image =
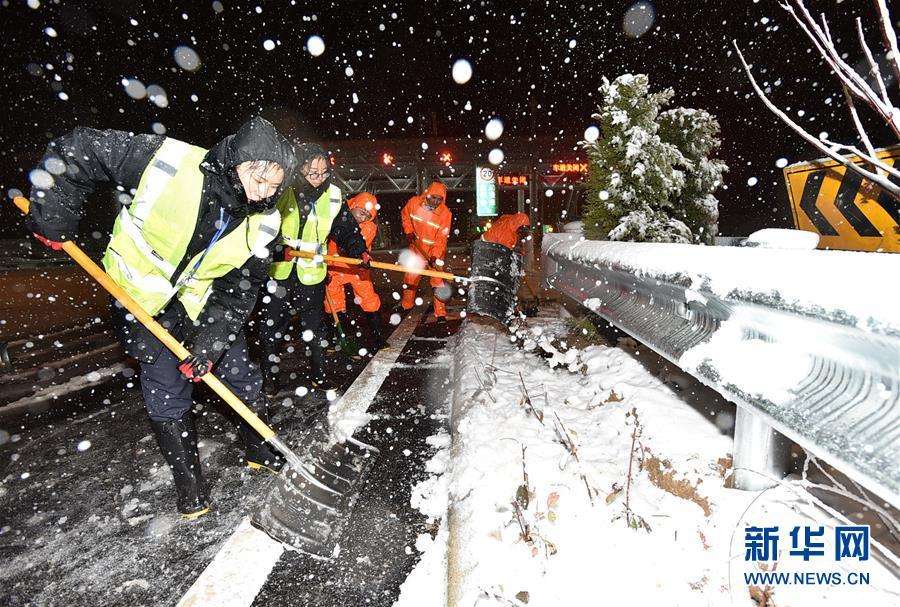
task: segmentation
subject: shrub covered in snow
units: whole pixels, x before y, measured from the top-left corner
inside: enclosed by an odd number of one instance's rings
[[[706,111],[679,107],[661,112],[675,94],[671,88],[651,93],[647,75],[624,74],[611,83],[605,77],[601,86],[602,102],[599,113],[594,115],[601,127],[601,136],[593,142],[581,141],[590,162],[587,184],[588,194],[583,220],[587,237],[599,239],[696,243],[712,243],[717,230],[718,202],[713,193],[720,184],[727,165],[709,156],[720,146],[718,121]]]

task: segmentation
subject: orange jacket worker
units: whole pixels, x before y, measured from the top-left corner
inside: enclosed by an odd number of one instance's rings
[[[519,213],[502,215],[493,222],[491,226],[482,236],[482,240],[499,244],[511,249],[515,249],[521,239],[525,237],[530,230],[530,220],[526,213],[521,212]]]
[[[381,320],[379,314],[381,303],[380,299],[374,288],[369,270],[344,264],[330,264],[328,272],[329,280],[326,287],[327,296],[324,309],[329,313],[336,312],[346,331],[350,326],[346,317],[346,305],[345,286],[350,285],[354,293],[354,300],[364,312],[371,338],[372,352],[381,349],[385,344],[381,328]],[[351,213],[358,223],[367,250],[370,250],[378,229],[374,220],[377,215],[378,204],[376,196],[367,192],[363,192],[350,199],[347,203]],[[329,241],[328,255],[340,255],[338,248],[334,241]]]
[[[422,194],[411,198],[404,207],[401,213],[403,231],[407,238],[410,249],[423,258],[426,263],[435,269],[441,269],[444,263],[452,218],[452,214],[446,204],[447,189],[445,185],[439,182],[432,182]],[[409,310],[414,306],[416,290],[421,277],[417,274],[405,274],[404,279],[404,286],[401,303],[404,310]],[[434,296],[434,316],[442,322],[446,316],[446,308],[443,302]],[[444,280],[437,278],[431,278],[430,283],[433,288],[444,286]]]

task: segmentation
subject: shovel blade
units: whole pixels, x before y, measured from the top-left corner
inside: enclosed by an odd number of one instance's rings
[[[303,470],[296,470],[287,465],[273,480],[261,505],[251,518],[251,523],[288,548],[322,559],[329,559],[333,557],[358,495],[359,488],[378,454],[377,449],[352,440],[333,444],[324,414],[304,435],[295,452],[303,463]]]
[[[476,240],[473,245],[467,310],[471,313],[487,316],[506,324],[514,317],[518,292],[521,282],[522,258],[517,252],[502,245],[481,240]]]

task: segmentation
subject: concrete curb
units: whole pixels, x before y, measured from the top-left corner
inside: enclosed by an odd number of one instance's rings
[[[462,568],[462,543],[459,534],[459,519],[454,507],[455,501],[448,494],[447,524],[448,528],[447,563],[447,607],[454,607],[458,606],[462,597],[462,583],[465,577],[465,573]],[[459,454],[458,424],[463,412],[463,400],[461,384],[461,379],[465,369],[465,363],[461,354],[460,344],[463,339],[469,321],[464,319],[455,338],[453,362],[451,374],[452,392],[450,419],[450,433],[451,437],[450,458],[450,469]],[[452,470],[448,469],[446,473],[451,474]]]

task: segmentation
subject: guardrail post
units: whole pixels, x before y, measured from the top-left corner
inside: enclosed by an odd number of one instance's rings
[[[776,485],[786,475],[790,461],[790,441],[776,431],[760,416],[738,405],[736,411],[733,464],[734,470],[734,487],[742,490],[755,491],[769,488]]]

